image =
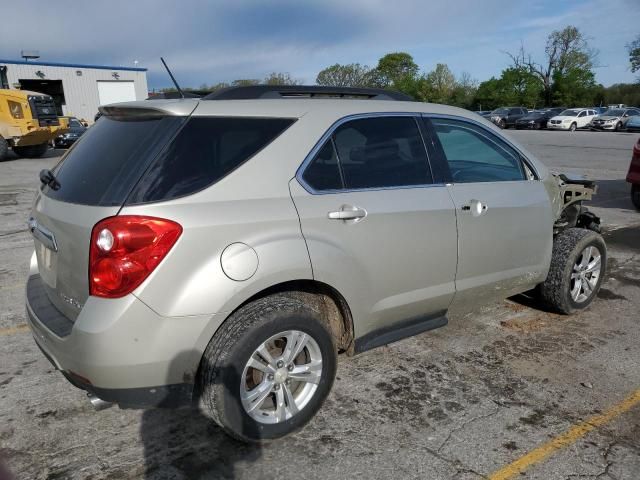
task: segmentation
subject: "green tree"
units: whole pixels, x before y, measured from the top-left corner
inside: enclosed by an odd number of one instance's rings
[[[504,70],[498,80],[494,76],[489,80],[481,83],[478,88],[473,102],[475,107],[485,109],[492,109],[504,106],[523,106],[531,108],[538,106],[542,103],[543,91],[542,85],[539,79],[525,68],[517,68],[513,67]]]
[[[469,109],[473,109],[474,101],[478,88],[478,81],[472,78],[468,72],[463,72],[457,81],[452,93],[450,103],[453,105]]]
[[[531,55],[525,52],[522,46],[517,54],[510,54],[514,68],[525,68],[542,82],[544,99],[547,105],[551,105],[553,100],[554,82],[562,79],[571,72],[571,75],[576,75],[576,71],[591,72],[597,59],[597,51],[589,47],[587,40],[577,27],[570,25],[561,30],[554,31],[548,36],[545,51],[545,59],[543,63],[538,63],[534,61]]]
[[[405,52],[393,52],[385,55],[379,59],[378,64],[376,68],[380,84],[385,87],[391,87],[397,89],[402,86],[406,87],[414,88],[419,71],[419,67],[414,61],[412,56]]]
[[[626,84],[615,84],[605,88],[602,87],[602,91],[603,95],[602,104],[606,105],[609,104],[616,104],[620,103],[628,105],[640,105],[640,83],[630,83]],[[599,101],[596,105],[600,105]]]
[[[433,71],[429,72],[424,76],[419,88],[418,98],[424,101],[428,101],[434,103],[447,104],[451,101],[454,90],[457,85],[455,77],[447,65],[438,63]]]
[[[323,86],[346,87],[370,87],[377,86],[377,73],[367,66],[355,63],[345,65],[335,64],[324,69],[319,72],[316,78],[316,83]]]
[[[503,99],[505,105],[517,105],[532,108],[539,106],[544,102],[543,97],[543,85],[537,77],[524,68],[508,68],[502,72],[500,80],[500,88]]]
[[[627,44],[627,48],[629,56],[630,66],[632,72],[640,71],[640,35],[638,35],[631,43]]]
[[[299,85],[300,83],[299,81],[291,77],[290,73],[284,73],[272,72],[264,79],[263,83],[267,85]]]
[[[493,77],[479,84],[474,101],[474,107],[483,110],[491,110],[504,105],[504,103],[501,98],[500,87],[500,80]]]
[[[251,86],[258,85],[261,83],[259,79],[238,79],[232,81],[230,86]]]
[[[587,106],[595,104],[597,87],[593,72],[580,68],[572,68],[563,73],[557,72],[553,80],[552,99],[553,105],[560,106]]]

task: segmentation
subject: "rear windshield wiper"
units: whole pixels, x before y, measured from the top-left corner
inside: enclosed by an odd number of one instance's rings
[[[39,178],[42,184],[48,186],[53,190],[58,190],[61,186],[54,174],[50,169],[42,169],[39,174]]]

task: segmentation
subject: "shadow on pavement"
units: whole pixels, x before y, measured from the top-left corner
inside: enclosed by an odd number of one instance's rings
[[[4,460],[3,459],[3,454],[1,448],[0,450],[0,480],[14,480],[14,477],[15,478],[6,465]]]
[[[0,160],[0,163],[7,163],[20,160],[25,161],[43,159],[54,158],[62,156],[67,151],[64,149],[59,149],[49,148],[46,153],[41,156],[42,157],[34,158],[23,157],[16,155],[11,149],[5,159]]]
[[[631,185],[622,179],[617,180],[595,180],[598,187],[598,191],[591,201],[585,202],[585,206],[591,206],[601,208],[614,208],[635,211],[634,207],[631,200]]]
[[[145,466],[145,478],[154,480],[165,479],[238,479],[238,465],[256,462],[261,456],[261,446],[257,444],[245,444],[230,437],[212,420],[204,415],[195,405],[177,409],[165,408],[161,404],[159,408],[145,410],[142,418],[140,434],[144,446]],[[184,369],[184,359],[192,355],[192,352],[184,352],[175,358],[169,371],[175,368]],[[262,478],[261,471],[255,471],[249,477]],[[196,372],[185,372],[193,378]],[[232,375],[239,375],[234,371]]]

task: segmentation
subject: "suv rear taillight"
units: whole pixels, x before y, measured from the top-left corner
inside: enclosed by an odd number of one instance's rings
[[[89,279],[90,295],[108,298],[119,298],[131,292],[144,281],[163,259],[176,242],[182,232],[182,228],[177,222],[153,217],[123,215],[107,218],[97,223],[92,229],[89,264]]]

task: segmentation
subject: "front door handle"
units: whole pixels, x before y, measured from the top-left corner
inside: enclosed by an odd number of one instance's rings
[[[348,221],[346,220],[353,220],[357,222],[365,218],[367,214],[366,210],[361,208],[349,205],[343,205],[340,209],[336,211],[332,211],[327,214],[329,219]]]
[[[470,211],[473,217],[478,217],[487,212],[488,206],[480,201],[475,199],[471,199],[468,205],[463,205],[462,208],[463,211]]]

